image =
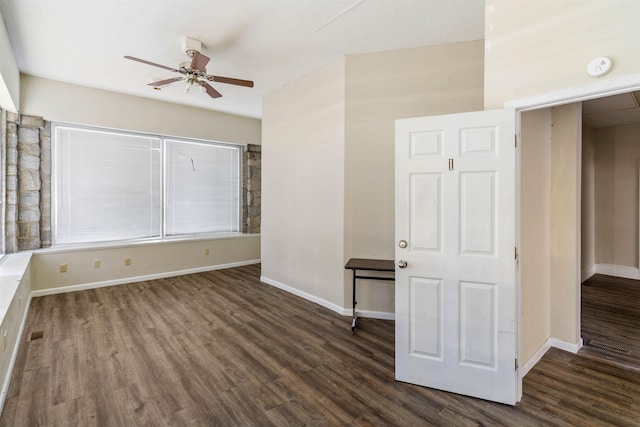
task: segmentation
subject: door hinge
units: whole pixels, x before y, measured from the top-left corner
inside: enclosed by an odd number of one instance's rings
[[[516,133],[514,136],[514,147],[518,148],[517,147],[517,140],[518,138]]]
[[[514,365],[515,367],[516,372],[518,369],[518,360],[517,358],[513,361],[515,361]]]
[[[518,254],[517,247],[518,246],[514,247],[514,259],[517,260],[518,258]]]

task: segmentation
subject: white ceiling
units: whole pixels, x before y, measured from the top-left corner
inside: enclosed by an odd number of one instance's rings
[[[34,76],[252,117],[261,118],[261,96],[309,73],[346,54],[363,53],[481,39],[484,35],[484,0],[152,0],[0,0],[0,10],[5,22],[20,71]],[[215,100],[198,91],[183,93],[183,84],[175,83],[155,92],[147,83],[177,76],[169,71],[122,59],[126,54],[175,68],[188,58],[181,52],[182,39],[187,36],[203,41],[202,53],[212,58],[207,68],[209,74],[253,80],[256,87],[247,88],[217,83],[212,85],[224,96]]]

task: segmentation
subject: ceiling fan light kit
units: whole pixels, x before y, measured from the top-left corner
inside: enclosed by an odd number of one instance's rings
[[[168,70],[183,75],[181,76],[148,83],[154,90],[160,90],[161,86],[179,81],[185,81],[186,85],[184,91],[188,92],[193,85],[198,86],[202,91],[207,93],[211,98],[218,98],[222,96],[219,92],[210,85],[207,81],[230,84],[247,87],[253,87],[253,81],[239,79],[212,75],[207,74],[206,66],[209,62],[210,58],[200,53],[202,45],[200,41],[187,37],[182,42],[182,51],[191,58],[191,61],[182,62],[177,70],[173,68],[131,56],[124,56],[124,58],[134,61]]]

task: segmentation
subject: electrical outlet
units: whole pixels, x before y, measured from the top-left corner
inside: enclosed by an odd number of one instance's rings
[[[204,251],[204,255],[209,255],[210,251],[209,253],[209,248],[205,248]]]
[[[67,264],[65,263],[59,265],[59,269],[60,273],[64,273],[67,272]]]
[[[101,264],[101,261],[99,259],[95,259],[97,260],[94,260],[94,268],[100,268]]]
[[[131,264],[131,260],[130,258],[126,258],[124,261],[125,266],[130,266]]]

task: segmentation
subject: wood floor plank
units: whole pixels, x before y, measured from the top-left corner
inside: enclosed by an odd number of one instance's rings
[[[350,332],[349,318],[260,282],[260,265],[243,267],[37,298],[32,301],[1,419],[0,426],[62,425],[67,426],[210,426],[353,425],[516,426],[637,425],[640,418],[640,369],[628,369],[634,357],[599,359],[600,349],[571,354],[552,348],[524,379],[523,401],[512,407],[395,381],[394,321],[363,318],[355,335]],[[637,340],[632,332],[640,323],[636,318],[625,323],[624,317],[637,314],[638,302],[625,282],[604,277],[586,285],[582,304],[588,336],[608,340]],[[35,331],[44,331],[43,338],[29,342],[28,336]],[[623,301],[618,304],[606,299],[612,296]],[[588,316],[611,319],[608,324]],[[638,344],[630,343],[633,357]]]

